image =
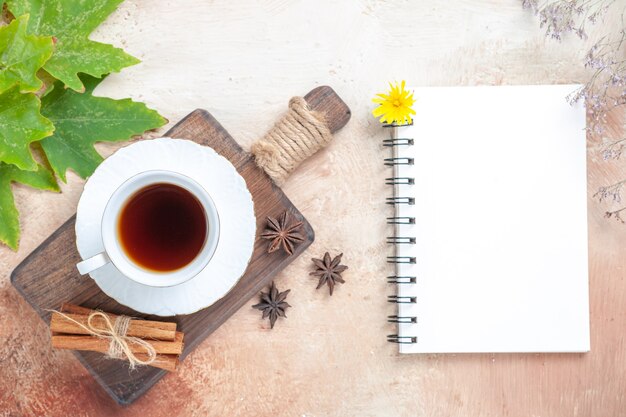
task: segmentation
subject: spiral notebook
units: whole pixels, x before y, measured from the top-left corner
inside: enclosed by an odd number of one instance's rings
[[[570,105],[565,97],[579,86],[573,85],[552,86],[468,87],[415,88],[414,124],[406,127],[389,127],[390,137],[383,142],[393,152],[384,161],[394,172],[386,181],[395,191],[386,201],[395,208],[394,216],[387,219],[395,231],[388,239],[394,252],[388,259],[395,267],[395,275],[387,277],[397,290],[388,300],[397,304],[398,312],[388,320],[397,324],[399,330],[387,339],[399,343],[400,353],[470,352],[582,352],[590,350],[588,298],[588,273],[585,111],[583,104]]]

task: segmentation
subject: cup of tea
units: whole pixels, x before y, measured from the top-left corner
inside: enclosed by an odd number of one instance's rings
[[[204,269],[211,259],[217,247],[220,229],[218,212],[212,199],[205,189],[190,177],[171,171],[153,170],[140,173],[125,181],[112,195],[105,208],[101,224],[104,251],[77,264],[78,271],[84,275],[111,263],[125,276],[141,284],[156,287],[166,287],[180,284],[194,277]]]

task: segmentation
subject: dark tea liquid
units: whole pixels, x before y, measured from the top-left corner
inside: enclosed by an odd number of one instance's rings
[[[201,251],[207,235],[207,223],[204,209],[196,197],[185,189],[176,185],[164,183],[158,183],[144,187],[131,196],[121,211],[118,222],[118,233],[124,251],[133,262],[146,269],[162,272],[174,271],[188,265]]]

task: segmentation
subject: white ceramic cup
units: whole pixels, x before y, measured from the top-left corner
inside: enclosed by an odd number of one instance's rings
[[[191,178],[175,172],[160,170],[152,170],[140,173],[125,181],[112,195],[105,208],[101,224],[104,251],[77,264],[78,272],[83,275],[91,272],[109,263],[113,263],[118,270],[127,277],[141,284],[154,287],[167,287],[180,284],[194,277],[204,269],[214,254],[219,240],[219,218],[217,210],[211,198],[204,188]],[[120,242],[117,226],[122,209],[127,201],[138,191],[149,185],[158,183],[166,183],[176,185],[185,189],[195,196],[202,205],[206,217],[207,231],[204,245],[196,257],[187,265],[174,271],[160,272],[146,269],[132,261],[124,251]]]

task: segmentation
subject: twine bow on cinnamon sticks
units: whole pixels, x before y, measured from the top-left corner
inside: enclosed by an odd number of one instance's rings
[[[65,303],[59,311],[52,311],[50,326],[52,333],[52,347],[60,349],[83,350],[103,353],[109,358],[128,360],[130,370],[139,365],[148,365],[167,370],[175,370],[183,349],[183,333],[176,331],[176,323],[141,320],[122,315],[120,316]]]

